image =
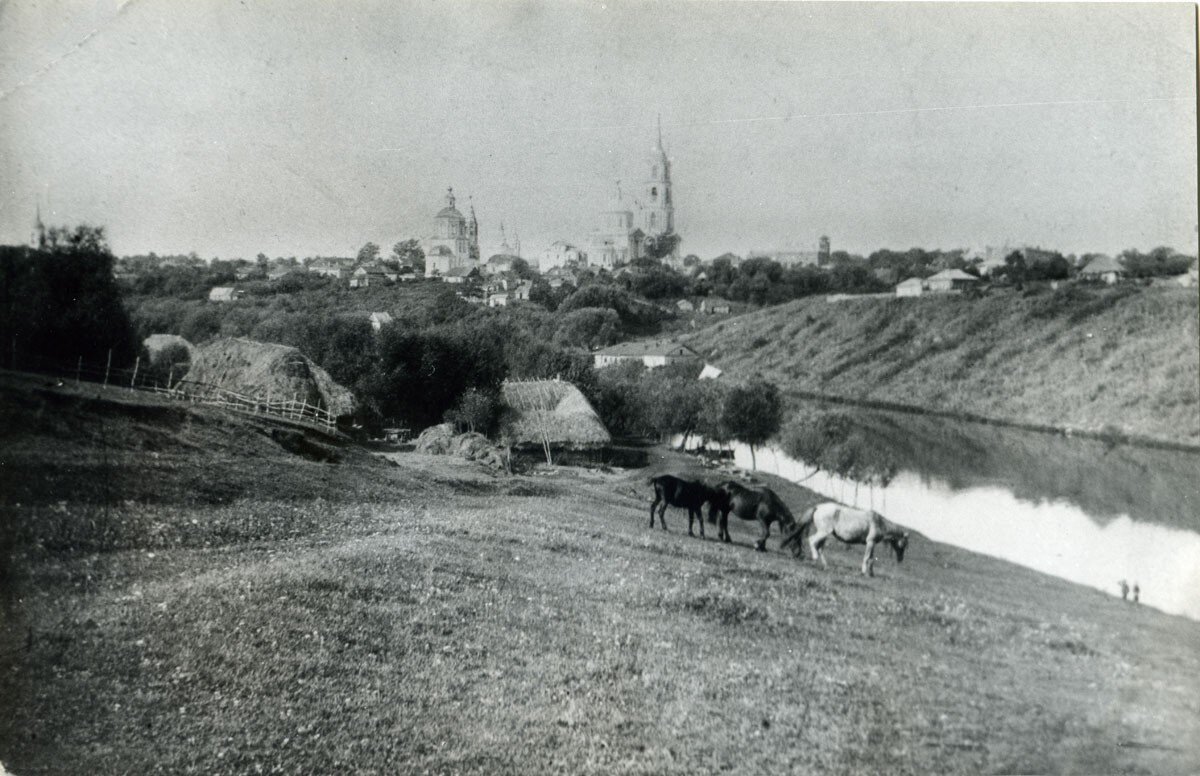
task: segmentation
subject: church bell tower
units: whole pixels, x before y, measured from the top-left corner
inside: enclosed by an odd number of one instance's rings
[[[657,142],[651,156],[651,166],[650,175],[643,187],[638,225],[646,235],[658,235],[675,232],[674,209],[672,196],[670,170],[670,161],[664,148],[661,127],[661,117],[659,117],[657,128]]]

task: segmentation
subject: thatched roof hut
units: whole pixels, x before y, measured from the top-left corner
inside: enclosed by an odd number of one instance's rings
[[[192,382],[208,384],[256,398],[274,397],[281,400],[295,398],[326,409],[336,416],[350,414],[354,409],[354,400],[349,390],[333,381],[330,375],[293,347],[238,338],[217,339],[197,349],[193,356],[187,379]]]
[[[513,448],[531,446],[573,450],[594,449],[611,444],[611,436],[594,409],[578,388],[569,382],[557,380],[534,380],[530,381],[505,381],[502,386],[502,395],[505,403],[511,410],[502,421],[501,436],[511,440]]]

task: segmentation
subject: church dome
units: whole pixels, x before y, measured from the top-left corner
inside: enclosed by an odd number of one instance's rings
[[[458,221],[465,221],[464,216],[455,208],[456,199],[454,196],[452,187],[447,189],[447,194],[445,198],[446,205],[438,213],[434,219],[448,219]]]

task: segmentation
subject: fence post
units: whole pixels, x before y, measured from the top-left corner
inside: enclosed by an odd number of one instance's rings
[[[169,391],[173,390],[172,386],[173,382],[173,363],[169,369],[169,372],[167,384],[167,390]]]
[[[112,352],[111,347],[108,351],[105,373],[103,384],[106,388],[108,384],[111,365],[111,360]]]
[[[76,385],[78,386],[80,383],[81,372],[82,362],[82,356],[79,356],[77,364],[76,379]]]
[[[140,354],[135,360],[135,367],[132,374],[129,389],[131,391],[133,391],[136,380],[137,375],[140,365]]]

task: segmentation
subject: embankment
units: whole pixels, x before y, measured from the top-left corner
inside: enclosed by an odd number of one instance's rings
[[[1200,338],[1198,334],[1198,296],[1193,288],[1094,287],[1070,285],[1060,289],[999,290],[977,299],[955,296],[853,300],[831,303],[822,298],[810,298],[762,310],[704,328],[684,340],[723,370],[737,376],[759,373],[788,391],[923,409],[970,418],[986,418],[1029,426],[1126,435],[1191,445],[1200,444]]]

